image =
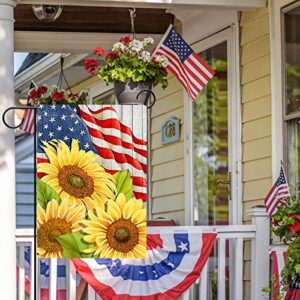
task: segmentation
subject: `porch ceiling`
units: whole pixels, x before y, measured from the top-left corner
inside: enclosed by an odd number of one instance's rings
[[[58,4],[67,5],[90,6],[105,6],[128,7],[132,6],[139,7],[146,7],[151,8],[155,7],[160,8],[169,8],[188,7],[192,8],[192,7],[204,9],[205,8],[211,9],[226,8],[241,10],[254,9],[259,8],[266,7],[267,3],[267,0],[107,0],[64,0],[20,0],[20,3],[25,4]]]
[[[108,7],[63,6],[63,11],[59,19],[54,22],[43,22],[38,20],[35,16],[32,10],[32,5],[17,5],[15,8],[15,31],[44,31],[67,32],[93,32],[128,33],[131,29],[128,8]],[[138,8],[136,14],[135,25],[137,34],[138,33],[161,34],[165,32],[168,27],[174,21],[174,17],[171,13],[166,13],[165,9],[152,9]]]

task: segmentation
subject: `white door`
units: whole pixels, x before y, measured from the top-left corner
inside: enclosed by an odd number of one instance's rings
[[[188,187],[187,212],[188,224],[200,226],[205,225],[218,225],[241,224],[241,177],[240,170],[241,132],[240,109],[238,60],[236,54],[236,36],[234,27],[230,27],[198,42],[193,45],[194,49],[215,71],[215,75],[193,103],[186,99],[186,145],[187,149],[186,178]],[[215,246],[208,262],[208,299],[217,299],[217,252]],[[226,282],[232,279],[231,257],[233,257],[232,246],[227,241],[226,248]],[[192,299],[199,299],[200,291],[197,283],[191,291]],[[225,298],[229,300],[229,294],[234,294],[227,289]]]
[[[234,27],[230,27],[211,36],[193,45],[194,50],[215,70],[215,75],[204,90],[200,93],[194,103],[186,101],[186,122],[187,170],[186,179],[189,186],[187,206],[187,223],[193,225],[224,225],[241,223],[241,190],[240,157],[241,145],[240,130],[241,126],[240,119],[240,106],[238,94],[239,78],[237,69]]]

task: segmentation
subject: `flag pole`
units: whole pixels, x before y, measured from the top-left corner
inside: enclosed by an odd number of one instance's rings
[[[167,30],[164,34],[163,36],[155,48],[155,49],[152,54],[151,56],[151,60],[152,60],[154,56],[157,51],[157,50],[159,47],[163,42],[165,38],[166,38],[173,26],[174,25],[170,24]]]

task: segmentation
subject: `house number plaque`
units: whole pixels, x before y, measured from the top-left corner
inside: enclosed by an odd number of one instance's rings
[[[170,118],[166,119],[162,126],[162,143],[163,145],[167,144],[172,143],[179,140],[180,138],[180,119],[176,117],[168,117]]]

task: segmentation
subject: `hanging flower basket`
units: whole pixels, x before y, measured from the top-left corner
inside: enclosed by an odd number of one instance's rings
[[[79,92],[75,94],[70,91],[62,89],[56,86],[49,87],[45,85],[41,85],[43,86],[36,87],[29,90],[28,95],[28,100],[32,105],[37,106],[41,104],[83,104],[87,103],[89,98],[88,91],[84,90]]]
[[[164,90],[168,85],[166,68],[168,65],[168,60],[164,55],[158,56],[153,60],[150,53],[147,49],[151,48],[154,42],[153,38],[149,37],[142,40],[132,39],[128,36],[123,36],[118,42],[114,44],[112,48],[105,57],[105,65],[100,65],[97,60],[106,53],[101,47],[97,47],[93,53],[97,59],[85,59],[85,68],[91,75],[96,75],[108,84],[114,84],[115,93],[119,104],[143,104],[147,106],[151,93],[152,86],[160,85]]]

